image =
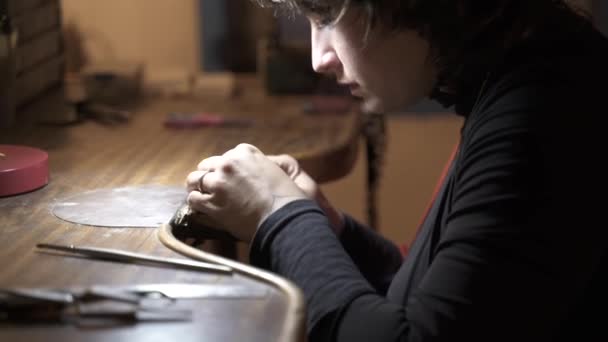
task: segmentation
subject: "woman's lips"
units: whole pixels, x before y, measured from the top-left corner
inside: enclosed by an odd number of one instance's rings
[[[349,88],[352,95],[357,96],[362,96],[362,92],[360,86],[357,84],[348,84]]]

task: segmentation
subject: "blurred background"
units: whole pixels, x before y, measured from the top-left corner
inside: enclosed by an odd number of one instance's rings
[[[313,74],[310,65],[310,43],[308,23],[301,18],[276,18],[271,11],[260,8],[250,0],[12,0],[0,0],[1,10],[10,14],[11,22],[2,21],[3,44],[0,48],[0,80],[0,108],[4,108],[0,117],[4,123],[14,120],[15,111],[41,112],[30,108],[41,98],[66,95],[72,103],[81,103],[85,97],[95,96],[108,104],[124,106],[140,96],[186,96],[201,93],[223,96],[234,91],[235,74],[248,75],[261,81],[269,94],[308,94],[341,92],[331,81]],[[378,211],[377,229],[398,243],[407,242],[412,238],[433,191],[436,182],[457,140],[461,119],[430,101],[425,101],[403,112],[387,113],[387,150],[377,199]],[[363,153],[361,148],[361,155],[352,173],[346,178],[324,185],[324,190],[335,205],[365,223],[366,172]],[[572,2],[588,11],[599,28],[608,33],[608,4],[604,1],[581,0]],[[57,109],[44,108],[49,116],[69,116],[59,104]],[[19,56],[10,53],[11,49],[25,51]],[[16,28],[20,34],[16,41],[11,28]],[[12,57],[13,70],[7,67]]]

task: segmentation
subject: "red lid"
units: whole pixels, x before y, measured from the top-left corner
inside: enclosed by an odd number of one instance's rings
[[[0,145],[0,196],[7,196],[27,192],[37,189],[47,184],[49,180],[48,157],[48,153],[39,149],[25,146],[5,145]]]

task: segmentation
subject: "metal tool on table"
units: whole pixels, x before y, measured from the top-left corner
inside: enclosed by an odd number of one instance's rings
[[[66,290],[41,288],[18,288],[0,289],[0,322],[40,323],[38,322],[72,323],[83,326],[91,326],[140,322],[187,321],[192,320],[192,311],[176,306],[174,300],[163,300],[154,297],[150,297],[144,292],[135,293],[109,287],[91,287],[92,288]]]
[[[174,267],[207,272],[214,272],[228,274],[232,273],[233,269],[228,266],[203,262],[184,259],[170,258],[166,258],[114,249],[91,247],[77,247],[73,245],[60,245],[41,243],[36,248],[43,250],[53,250],[77,254],[94,258],[107,259],[122,262],[152,264],[164,266],[170,266]]]
[[[227,299],[260,299],[265,298],[268,294],[268,289],[258,286],[234,284],[192,284],[168,283],[166,284],[145,284],[120,287],[118,289],[127,293],[140,295],[153,296],[156,294],[166,298],[174,300],[181,299],[214,299],[218,298]]]
[[[0,322],[17,322],[30,323],[45,322],[72,323],[89,326],[103,324],[174,321],[187,321],[192,319],[192,314],[186,305],[181,305],[183,300],[212,299],[263,299],[268,296],[267,288],[237,284],[199,284],[161,283],[159,284],[142,284],[122,286],[108,286],[100,285],[83,288],[57,289],[49,288],[0,288]]]

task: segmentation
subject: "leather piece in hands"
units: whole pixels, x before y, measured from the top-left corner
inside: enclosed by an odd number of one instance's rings
[[[194,240],[193,244],[197,244],[206,240],[214,240],[237,241],[237,239],[231,234],[227,232],[210,226],[208,222],[208,218],[202,213],[193,210],[186,204],[179,207],[169,222],[172,228],[173,235],[180,241]]]

